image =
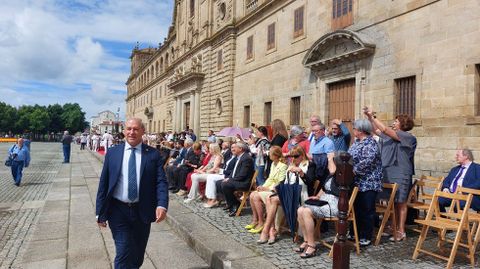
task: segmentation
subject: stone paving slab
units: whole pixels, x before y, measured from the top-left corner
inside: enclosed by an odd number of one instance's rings
[[[21,187],[16,187],[10,179],[10,173],[6,167],[0,167],[0,259],[0,269],[21,268],[61,269],[72,268],[112,268],[114,254],[114,246],[109,229],[99,229],[95,222],[94,204],[101,165],[90,153],[78,151],[78,146],[73,145],[71,163],[63,164],[60,144],[38,143],[33,142],[31,167],[25,169]],[[171,229],[167,224],[153,225],[144,265],[141,267],[146,269],[169,268],[208,268],[205,262],[192,251]],[[161,255],[168,251],[177,253],[177,255]],[[0,144],[0,152],[6,151],[5,145]],[[178,259],[179,255],[188,259]]]

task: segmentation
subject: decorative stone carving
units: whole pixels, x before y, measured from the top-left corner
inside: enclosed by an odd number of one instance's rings
[[[355,61],[359,59],[365,58],[373,54],[376,46],[370,41],[368,37],[352,31],[346,30],[338,30],[336,31],[325,35],[316,42],[313,45],[307,53],[303,61],[304,66],[316,70],[324,70],[336,67],[340,64],[342,64]]]

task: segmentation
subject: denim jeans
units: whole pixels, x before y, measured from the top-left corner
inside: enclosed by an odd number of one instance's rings
[[[13,179],[17,185],[19,185],[21,181],[22,177],[22,173],[24,166],[24,161],[14,161],[12,162],[11,171]]]
[[[63,150],[64,158],[64,162],[68,163],[70,160],[70,146],[71,148],[70,144],[63,144]]]
[[[263,165],[261,166],[256,166],[255,168],[258,173],[256,179],[256,186],[262,186],[264,183],[266,179],[265,180],[265,175],[264,170],[265,172],[265,166]]]

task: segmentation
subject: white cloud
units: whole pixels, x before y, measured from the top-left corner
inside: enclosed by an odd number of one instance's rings
[[[34,0],[0,1],[0,60],[0,100],[16,106],[24,104],[39,104],[44,105],[56,103],[78,102],[87,113],[87,118],[102,110],[109,109],[115,111],[119,106],[124,114],[125,107],[124,96],[113,92],[126,91],[125,82],[129,75],[130,63],[128,52],[136,41],[154,46],[163,40],[170,26],[173,0],[158,1],[154,0],[113,0],[109,1],[77,0],[70,1],[56,0]]]

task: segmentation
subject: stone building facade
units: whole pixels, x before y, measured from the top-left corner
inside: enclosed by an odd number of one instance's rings
[[[188,126],[204,137],[208,129],[218,130],[231,125],[249,126],[251,122],[263,125],[276,118],[282,119],[287,125],[298,124],[306,126],[310,115],[318,114],[325,123],[334,118],[341,118],[349,124],[355,119],[361,118],[363,106],[373,107],[380,119],[390,123],[396,114],[405,113],[414,116],[416,125],[412,132],[419,138],[415,164],[418,174],[443,174],[454,165],[454,153],[457,148],[468,147],[477,152],[480,148],[480,45],[480,3],[476,0],[413,0],[395,1],[373,0],[369,1],[345,0],[314,1],[309,0],[176,0],[173,21],[166,41],[157,49],[134,49],[132,53],[132,72],[128,80],[127,115],[145,118],[149,131],[180,130]]]

